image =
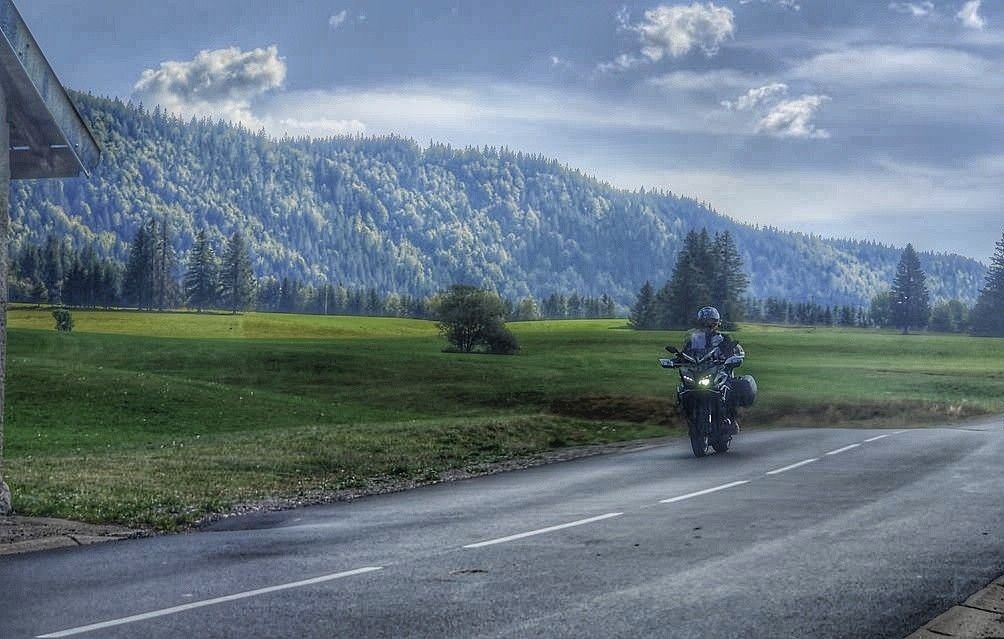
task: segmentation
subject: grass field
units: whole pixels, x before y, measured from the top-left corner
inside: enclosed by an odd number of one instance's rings
[[[682,342],[682,333],[630,331],[621,320],[511,323],[523,350],[515,357],[447,354],[432,322],[394,319],[253,314],[238,315],[74,311],[74,333],[57,334],[48,310],[12,309],[10,315],[5,477],[14,491],[17,512],[169,529],[190,524],[206,514],[273,496],[312,499],[329,492],[408,480],[428,481],[453,468],[476,470],[494,462],[574,444],[599,443],[682,432],[671,419],[676,374],[657,367],[664,344]],[[746,426],[914,424],[1004,411],[1004,340],[934,335],[902,335],[875,331],[747,326],[734,335],[748,351],[746,371],[757,377],[762,395],[743,421]]]

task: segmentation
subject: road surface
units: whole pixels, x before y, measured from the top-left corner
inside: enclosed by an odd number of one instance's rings
[[[0,637],[200,637],[868,637],[901,638],[1004,573],[1004,424],[997,418],[965,427],[897,430],[791,429],[743,433],[729,453],[695,460],[686,441],[367,498],[352,502],[223,520],[202,532],[0,558]]]

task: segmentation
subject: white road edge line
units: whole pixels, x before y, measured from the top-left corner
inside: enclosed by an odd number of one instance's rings
[[[568,528],[587,524],[616,517],[623,515],[623,513],[609,513],[603,515],[545,528],[504,537],[475,543],[463,546],[466,549],[476,548],[503,543],[528,537]]]
[[[890,436],[889,434],[885,434],[881,435],[864,440],[865,443],[868,443],[883,439]]]
[[[258,589],[198,602],[194,602],[169,608],[107,621],[42,635],[38,635],[36,639],[51,639],[70,636],[173,614],[193,609],[289,589],[307,586],[342,578],[380,570],[384,567],[365,567],[353,570],[275,586]]]
[[[813,462],[818,461],[818,458],[813,458],[795,463],[788,466],[770,471],[765,474],[772,475],[782,473],[808,464]]]
[[[860,446],[860,443],[856,443],[825,453],[825,455],[835,455],[855,448]]]
[[[730,488],[749,483],[749,480],[742,480],[716,487],[672,498],[661,500],[660,503],[672,503],[712,493]]]

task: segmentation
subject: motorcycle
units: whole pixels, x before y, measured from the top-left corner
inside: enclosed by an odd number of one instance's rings
[[[698,359],[670,346],[665,349],[680,359],[659,359],[662,368],[678,370],[681,382],[677,390],[678,405],[686,417],[689,425],[689,435],[694,455],[699,458],[709,454],[711,449],[719,453],[726,452],[737,429],[734,417],[737,403],[733,397],[735,377],[732,371],[744,361],[744,354],[741,350],[728,358],[722,359],[717,346]]]

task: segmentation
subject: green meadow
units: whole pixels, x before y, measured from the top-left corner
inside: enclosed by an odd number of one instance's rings
[[[263,314],[219,314],[74,311],[75,328],[72,334],[58,334],[47,309],[15,308],[9,314],[5,471],[18,513],[169,529],[188,526],[205,516],[273,497],[315,502],[342,490],[366,491],[408,482],[431,482],[455,468],[476,473],[495,463],[569,446],[684,434],[673,409],[676,374],[658,367],[664,344],[681,344],[683,333],[631,331],[622,320],[552,321],[510,324],[522,347],[517,356],[447,354],[433,323],[415,320]],[[1004,340],[928,334],[905,336],[890,332],[748,325],[734,334],[749,354],[742,372],[754,374],[761,388],[758,403],[744,414],[744,428],[780,426],[896,426],[941,423],[981,414],[1004,412]]]

